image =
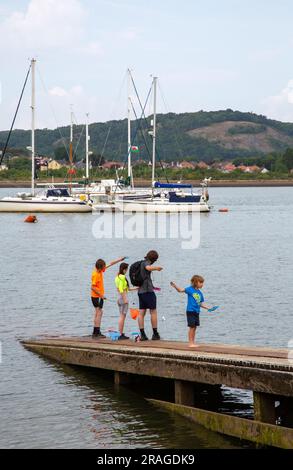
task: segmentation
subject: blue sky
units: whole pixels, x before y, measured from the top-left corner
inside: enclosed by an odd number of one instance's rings
[[[38,63],[37,86],[37,127],[54,127],[67,124],[69,120],[69,106],[73,104],[77,122],[83,122],[85,113],[89,112],[91,122],[123,118],[126,114],[126,90],[125,75],[127,67],[131,68],[142,98],[147,94],[152,74],[158,75],[166,103],[159,96],[158,105],[159,112],[173,111],[178,112],[225,109],[229,108],[260,113],[272,118],[293,122],[293,2],[289,0],[180,0],[0,0],[0,55],[1,59],[0,78],[2,90],[0,113],[0,129],[7,129],[10,125],[28,65],[28,58],[36,55]],[[29,89],[28,89],[16,124],[18,128],[30,128]]]

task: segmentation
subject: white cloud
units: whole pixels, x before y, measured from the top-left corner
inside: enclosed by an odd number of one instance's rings
[[[44,127],[55,128],[59,126],[67,125],[70,121],[70,110],[72,105],[77,122],[81,123],[85,122],[85,113],[88,112],[93,115],[97,107],[97,100],[96,96],[91,95],[80,85],[75,85],[67,89],[57,85],[48,90],[49,98],[44,92],[39,93],[37,107],[38,112],[37,121],[37,127],[42,128]]]
[[[49,91],[49,95],[55,98],[67,98],[73,100],[83,97],[83,99],[86,95],[86,94],[82,86],[80,85],[76,85],[67,90],[59,86],[52,87]]]
[[[12,12],[0,25],[0,35],[6,39],[6,43],[11,47],[34,48],[47,48],[68,46],[82,36],[83,29],[82,26],[86,16],[86,12],[78,0],[30,0],[26,10]]]
[[[62,97],[67,96],[68,96],[68,92],[64,89],[62,87],[56,86],[49,90],[49,94],[52,96]]]
[[[278,94],[270,96],[263,100],[262,104],[265,110],[265,114],[274,119],[279,119],[283,121],[293,121],[293,79],[290,79],[287,84]]]

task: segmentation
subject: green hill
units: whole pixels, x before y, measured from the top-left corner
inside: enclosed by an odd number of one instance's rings
[[[264,116],[251,113],[245,113],[229,109],[214,112],[176,113],[160,114],[157,117],[158,154],[161,160],[169,161],[185,159],[211,161],[217,159],[233,159],[239,157],[260,156],[275,152],[281,152],[289,147],[293,147],[293,124],[269,119]],[[127,152],[127,121],[125,119],[103,123],[94,123],[90,125],[90,147],[93,152],[104,155],[105,159],[112,160],[125,160]],[[63,146],[63,142],[68,148],[69,132],[69,127],[63,127],[55,130],[41,129],[36,131],[36,141],[38,153],[49,156],[54,156],[54,151]],[[151,153],[151,138],[149,134],[151,117],[143,121],[133,121],[132,126],[132,144],[139,146],[140,152],[138,158],[149,159],[148,147]],[[10,147],[25,148],[30,145],[30,131],[20,130],[14,130],[11,137]],[[76,159],[80,159],[84,157],[85,137],[85,129],[81,126],[75,126],[75,132]],[[3,130],[0,134],[0,142],[4,142],[8,132]]]

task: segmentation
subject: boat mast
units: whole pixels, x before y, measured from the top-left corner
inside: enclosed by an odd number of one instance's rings
[[[152,166],[152,189],[154,186],[155,181],[155,177],[156,149],[156,104],[157,84],[157,77],[153,77],[153,128],[152,132],[153,142]]]
[[[32,168],[32,173],[31,188],[32,196],[36,195],[35,194],[35,68],[36,60],[32,58],[31,63],[31,72],[32,86],[31,107],[32,113],[31,144],[31,148]]]
[[[128,98],[127,102],[128,104],[127,108],[128,128],[128,178],[129,176],[131,182],[131,186],[133,186],[132,178],[131,157],[131,102],[130,89],[131,77],[131,73],[130,69],[127,70],[128,76]]]
[[[89,113],[87,113],[86,116],[86,175],[87,183],[88,185],[89,179],[89,142],[90,138],[89,133]]]
[[[69,160],[70,166],[69,175],[70,187],[69,185],[70,191],[71,194],[72,186],[72,178],[73,160],[73,105],[71,105],[71,110],[70,117],[71,115],[70,133],[70,137],[69,156]]]

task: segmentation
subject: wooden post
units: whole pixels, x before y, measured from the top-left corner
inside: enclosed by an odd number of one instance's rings
[[[194,404],[194,383],[186,381],[176,380],[175,381],[175,403],[178,404],[189,406],[193,406]]]
[[[281,425],[287,427],[293,427],[293,398],[291,397],[278,397],[278,401],[280,401],[280,405],[277,409],[277,413],[279,416],[281,420]]]
[[[272,424],[276,424],[276,417],[275,402],[276,398],[274,395],[258,392],[253,392],[254,404],[254,417],[256,421]]]
[[[125,373],[116,371],[114,373],[114,382],[115,386],[124,385],[130,384],[131,380],[130,374]]]

